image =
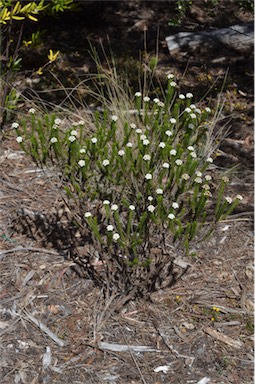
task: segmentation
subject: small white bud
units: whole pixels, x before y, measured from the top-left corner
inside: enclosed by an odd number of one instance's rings
[[[85,165],[85,161],[84,160],[80,160],[78,163],[78,164],[80,167],[84,167]]]
[[[105,161],[104,159],[102,163],[104,167],[108,166],[110,163],[108,159],[105,159]]]
[[[155,208],[153,205],[149,205],[147,208],[149,212],[154,212]]]

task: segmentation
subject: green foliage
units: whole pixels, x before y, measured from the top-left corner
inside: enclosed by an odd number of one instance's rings
[[[191,6],[192,4],[192,0],[176,0],[175,3],[176,4],[177,18],[173,19],[170,20],[168,24],[170,26],[180,26],[184,17],[185,17],[187,12]]]
[[[97,270],[93,269],[100,282],[107,280],[108,286],[135,292],[139,294],[144,294],[143,288],[161,279],[164,267],[172,265],[172,260],[169,254],[169,245],[176,250],[180,247],[184,247],[188,253],[191,241],[200,241],[222,217],[231,212],[241,199],[239,195],[233,200],[223,196],[227,180],[223,179],[218,191],[215,205],[212,192],[211,151],[206,144],[210,134],[209,123],[210,107],[200,110],[192,101],[193,97],[192,93],[178,94],[174,75],[168,75],[166,92],[161,96],[163,101],[138,92],[133,96],[126,97],[122,89],[118,92],[109,85],[112,92],[111,105],[104,104],[102,112],[97,111],[88,120],[69,123],[68,125],[52,114],[40,116],[33,108],[29,112],[29,117],[14,125],[21,148],[39,165],[43,167],[55,166],[63,181],[63,187],[68,198],[76,206],[75,223],[86,238],[91,239],[94,249],[98,252],[101,264],[105,266],[104,277]],[[158,257],[152,256],[151,250],[155,247],[160,250]],[[168,267],[167,275],[174,278],[172,268]],[[125,101],[125,109],[119,107],[120,98]],[[87,263],[93,268],[91,260]],[[207,224],[208,219],[212,225]]]
[[[7,118],[11,118],[11,112],[6,109],[10,105],[9,100],[14,98],[10,94],[12,86],[11,85],[14,73],[21,70],[22,57],[20,55],[22,44],[25,47],[35,46],[41,43],[44,34],[38,30],[32,32],[31,36],[25,40],[23,35],[26,35],[26,22],[38,22],[40,16],[47,15],[53,15],[57,13],[72,9],[76,7],[76,5],[73,0],[60,0],[44,1],[46,0],[30,1],[0,0],[0,25],[2,25],[1,36],[1,53],[3,57],[3,61],[1,77],[1,82],[4,86],[0,99],[1,120],[0,123],[1,127],[2,127]],[[48,59],[52,62],[55,60]]]
[[[66,10],[74,9],[74,7],[75,5],[73,0],[52,0],[51,11],[52,13],[57,12],[64,12]]]
[[[249,12],[254,12],[254,0],[235,0],[236,4],[238,4],[240,7]]]

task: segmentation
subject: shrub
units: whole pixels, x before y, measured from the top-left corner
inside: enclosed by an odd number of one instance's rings
[[[117,81],[104,77],[103,81],[108,91],[109,100],[103,99],[103,111],[96,111],[82,120],[70,122],[61,119],[53,114],[40,115],[34,108],[29,110],[29,116],[13,126],[17,133],[17,140],[24,151],[41,167],[55,167],[59,174],[70,206],[76,206],[73,222],[79,229],[83,241],[91,245],[89,254],[79,256],[75,261],[85,268],[84,273],[93,277],[108,295],[114,292],[124,295],[126,301],[136,296],[144,296],[159,288],[173,285],[177,278],[173,263],[179,249],[184,249],[188,252],[191,244],[205,239],[219,220],[229,214],[241,199],[241,195],[233,199],[223,196],[228,179],[223,177],[217,192],[212,192],[212,169],[214,145],[213,126],[210,118],[211,112],[209,107],[199,109],[193,102],[192,93],[178,94],[178,87],[173,75],[169,74],[167,78],[167,88],[160,98],[151,99],[148,95],[137,91],[134,96],[126,94]]]

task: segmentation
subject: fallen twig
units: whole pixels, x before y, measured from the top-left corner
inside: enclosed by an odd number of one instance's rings
[[[99,348],[103,350],[108,350],[114,352],[137,352],[141,353],[146,352],[160,352],[160,350],[150,347],[146,346],[142,346],[128,345],[112,343],[103,342],[99,342],[98,345]]]
[[[205,333],[211,336],[215,339],[224,343],[230,346],[238,349],[242,347],[243,345],[243,343],[239,340],[235,340],[226,335],[223,334],[209,327],[207,327],[203,329]]]
[[[61,347],[65,346],[67,343],[62,340],[56,335],[46,326],[40,321],[38,320],[32,315],[25,311],[24,312],[24,313],[27,317],[30,320],[41,330],[45,333],[57,344]]]
[[[6,255],[10,253],[20,252],[22,251],[27,252],[25,251],[36,252],[46,253],[49,254],[59,256],[59,253],[55,251],[50,250],[43,248],[25,247],[16,247],[18,248],[14,248],[7,250],[1,251],[0,254],[0,259],[1,259]]]

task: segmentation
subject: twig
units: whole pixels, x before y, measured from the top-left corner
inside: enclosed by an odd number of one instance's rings
[[[144,378],[139,366],[131,350],[130,353],[130,354],[133,361],[140,375],[141,381],[142,379],[143,384],[147,384],[147,383]]]
[[[120,344],[103,342],[99,342],[98,345],[98,347],[102,350],[108,350],[114,352],[137,352],[141,353],[148,352],[160,352],[160,350],[150,347],[146,346],[142,346],[130,345]]]
[[[44,248],[25,247],[16,247],[18,248],[14,248],[7,250],[5,250],[0,252],[0,260],[7,254],[12,253],[26,251],[34,252],[38,252],[45,253],[58,256],[60,255],[58,252],[50,250],[48,250]]]
[[[243,346],[243,343],[239,340],[235,340],[226,335],[223,334],[209,327],[204,328],[204,330],[205,333],[211,336],[215,339],[224,343],[232,347],[239,349]]]
[[[160,329],[156,321],[154,319],[153,322],[155,328],[162,339],[166,347],[178,358],[182,358],[186,359],[185,363],[190,367],[191,367],[193,363],[195,358],[191,356],[181,354],[173,347],[174,346],[169,344],[165,335]]]
[[[56,335],[46,326],[40,321],[38,320],[32,315],[25,311],[24,312],[25,314],[28,318],[30,320],[41,330],[45,333],[57,344],[61,347],[62,347],[68,344],[67,343],[62,340]]]

